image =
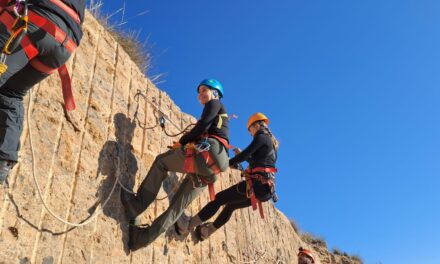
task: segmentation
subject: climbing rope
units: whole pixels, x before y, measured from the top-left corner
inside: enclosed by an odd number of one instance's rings
[[[135,194],[134,192],[122,184],[120,180],[120,159],[118,154],[116,168],[115,181],[108,196],[102,204],[100,209],[95,210],[95,212],[84,221],[77,223],[70,222],[56,215],[46,202],[43,196],[42,191],[36,176],[36,167],[35,154],[32,137],[32,126],[30,125],[31,109],[33,98],[33,94],[31,90],[29,96],[29,101],[27,109],[27,123],[29,130],[29,138],[31,150],[32,164],[32,171],[33,179],[37,188],[38,195],[44,207],[54,218],[63,223],[70,226],[77,227],[85,226],[94,220],[98,215],[102,213],[104,207],[106,206],[118,185],[123,189],[131,194]],[[165,134],[170,137],[176,137],[188,131],[193,124],[188,125],[185,129],[176,134],[169,134],[165,128],[165,120],[167,120],[180,131],[180,128],[171,121],[155,104],[155,97],[152,102],[139,89],[135,95],[135,99],[138,104],[134,116],[139,125],[143,129],[153,129],[159,125],[161,126]],[[155,108],[156,124],[152,127],[146,127],[145,123],[141,122],[138,117],[139,103],[139,96],[141,96]],[[169,193],[166,197],[158,198],[155,200],[163,200],[169,197]],[[186,175],[184,175],[177,186],[181,184]],[[156,117],[156,112],[159,112],[160,117]],[[174,192],[177,187],[174,187],[173,190]],[[100,173],[99,171],[98,178]]]
[[[142,96],[143,99],[150,102],[151,105],[155,105],[152,103],[155,103],[155,98],[153,98],[153,101],[149,101],[148,98],[139,90],[137,90],[137,92],[134,97],[134,98],[137,103],[136,109],[134,114],[134,118],[137,122],[139,126],[140,127],[145,130],[148,130],[156,128],[159,125],[158,118],[156,115],[157,110],[155,107],[153,114],[154,115],[156,119],[156,123],[154,126],[150,127],[146,127],[146,125],[145,123],[140,121],[138,116],[139,106],[140,108],[139,101],[139,96]]]
[[[120,174],[119,170],[120,160],[118,156],[117,160],[116,172],[115,175],[116,179],[108,196],[103,203],[100,209],[96,209],[93,215],[89,216],[86,220],[79,223],[73,223],[66,220],[60,217],[53,212],[47,204],[43,196],[42,191],[38,182],[36,175],[36,168],[35,155],[33,143],[32,138],[32,127],[30,124],[30,119],[31,115],[30,113],[33,96],[32,89],[29,93],[29,102],[27,110],[27,123],[29,131],[29,138],[31,150],[32,162],[32,173],[35,184],[36,185],[39,197],[43,204],[45,208],[54,218],[63,223],[70,226],[79,227],[84,226],[88,224],[94,220],[98,215],[102,213],[103,209],[107,204],[113,194],[117,184],[120,183],[119,178],[119,174]]]
[[[170,119],[156,104],[157,104],[155,97],[153,97],[151,101],[142,91],[138,89],[134,97],[135,101],[137,102],[137,106],[135,111],[134,118],[137,122],[140,127],[145,130],[149,129],[153,129],[159,126],[161,127],[163,132],[169,137],[176,137],[181,135],[189,131],[191,127],[195,126],[195,123],[192,123],[185,127],[183,130],[173,122]],[[138,117],[139,103],[139,98],[141,97],[147,102],[154,107],[153,115],[155,116],[156,122],[155,126],[150,127],[146,127],[145,123],[140,121]],[[179,132],[175,134],[171,134],[166,130],[165,125],[167,121],[175,127]],[[156,116],[158,112],[159,116]]]
[[[166,131],[165,126],[165,122],[161,123],[163,122],[160,123],[163,131],[168,137],[177,137],[191,130],[190,128],[194,126],[196,125],[193,123],[192,123],[187,126],[181,131],[175,134],[171,134]]]

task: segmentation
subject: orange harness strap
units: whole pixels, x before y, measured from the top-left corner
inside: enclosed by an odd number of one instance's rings
[[[185,158],[183,171],[186,173],[191,173],[195,174],[196,173],[195,162],[195,157],[197,153],[194,144],[190,143],[190,145],[185,147]],[[207,151],[202,151],[204,152],[200,152],[208,167],[216,174],[221,173],[220,169],[212,158],[210,153]],[[215,200],[215,191],[213,183],[208,183],[202,178],[204,177],[200,177],[201,181],[208,185],[210,200],[211,201]]]
[[[185,158],[183,171],[186,173],[196,173],[195,162],[195,158],[197,151],[194,143],[188,143],[185,147]],[[212,157],[210,151],[202,151],[200,153],[205,161],[207,166],[215,173],[213,174],[219,174],[221,171],[215,161]],[[208,185],[210,200],[211,201],[215,200],[215,189],[213,183],[207,183],[201,176],[200,178],[201,181]],[[234,148],[228,144],[227,140],[215,135],[205,135],[203,136],[211,137],[216,139],[227,148]]]

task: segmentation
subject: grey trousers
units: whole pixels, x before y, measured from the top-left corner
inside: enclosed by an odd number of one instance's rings
[[[134,218],[141,213],[155,200],[163,181],[168,175],[167,171],[183,172],[183,168],[185,157],[183,149],[170,150],[158,156],[152,166],[149,172],[139,188],[136,196],[132,196],[129,202],[128,210],[132,214],[130,218]],[[136,244],[140,246],[145,246],[149,244],[176,222],[186,208],[205,188],[206,184],[200,184],[197,179],[198,177],[192,174],[187,174],[185,178],[174,195],[167,210],[163,213],[147,228],[140,230]],[[211,145],[210,152],[222,172],[228,168],[229,161],[227,151],[216,139],[207,139]],[[196,159],[196,166],[197,174],[202,177],[209,183],[215,182],[216,176],[211,169],[207,167],[205,162],[201,156],[197,154]]]

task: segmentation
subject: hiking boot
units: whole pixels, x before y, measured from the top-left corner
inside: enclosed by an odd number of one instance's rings
[[[147,244],[142,242],[142,236],[145,235],[146,231],[149,227],[149,225],[143,225],[143,227],[138,226],[134,225],[129,225],[129,235],[128,248],[133,252],[143,247],[147,246]]]
[[[209,238],[209,236],[213,234],[217,229],[211,222],[207,222],[209,223],[205,223],[196,227],[195,231],[196,237],[197,237],[199,241],[203,241]]]
[[[7,183],[7,178],[11,170],[14,166],[17,163],[14,161],[4,160],[0,160],[0,185],[4,185],[2,184],[6,181]]]
[[[186,209],[183,214],[179,218],[174,225],[175,231],[179,236],[185,236],[196,226],[202,223],[201,221],[199,222],[191,228],[190,222],[191,224],[192,219],[188,211]]]

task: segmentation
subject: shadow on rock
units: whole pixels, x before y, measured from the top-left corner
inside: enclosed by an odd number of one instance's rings
[[[135,121],[130,120],[125,114],[117,113],[114,117],[115,133],[116,141],[107,141],[101,149],[99,157],[99,167],[97,173],[98,178],[101,174],[103,179],[96,194],[100,202],[94,206],[95,207],[100,203],[102,205],[110,194],[118,176],[122,185],[129,190],[133,189],[138,168],[137,160],[133,152],[132,141],[136,125]],[[128,223],[125,218],[124,211],[120,201],[120,196],[121,186],[116,186],[114,191],[103,211],[105,215],[116,220],[120,225],[122,233],[124,245],[124,249],[127,254],[129,253],[128,246]],[[91,210],[95,209],[92,207]]]

